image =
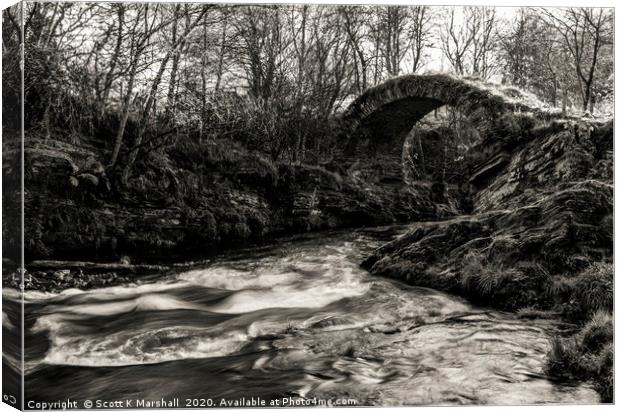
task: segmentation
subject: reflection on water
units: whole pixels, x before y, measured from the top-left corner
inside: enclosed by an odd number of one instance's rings
[[[363,256],[386,240],[385,230],[346,232],[285,242],[266,250],[246,251],[223,257],[210,265],[150,282],[87,291],[71,290],[55,293],[26,292],[26,400],[89,399],[159,399],[163,397],[229,399],[257,396],[267,399],[282,397],[336,399],[355,399],[358,405],[471,404],[576,403],[598,403],[598,395],[586,384],[572,385],[550,381],[542,372],[549,337],[560,326],[547,320],[520,320],[509,314],[478,308],[459,298],[428,289],[410,287],[385,279],[371,277],[358,265]],[[3,314],[3,329],[10,334],[10,318]],[[6,291],[5,298],[16,292]]]

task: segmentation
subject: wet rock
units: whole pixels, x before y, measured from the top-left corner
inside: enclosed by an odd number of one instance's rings
[[[424,225],[379,249],[362,263],[372,274],[393,277],[414,285],[431,287],[460,294],[480,302],[507,309],[515,309],[527,306],[545,308],[559,306],[567,310],[571,300],[553,287],[556,281],[569,276],[580,277],[593,263],[612,260],[613,239],[609,218],[613,212],[613,189],[611,185],[596,181],[584,181],[564,186],[559,192],[540,193],[538,201],[509,210],[494,211],[469,217]]]
[[[376,333],[381,333],[389,335],[401,332],[400,328],[396,326],[387,324],[382,324],[384,325],[373,325],[369,327],[368,328],[369,332]]]
[[[135,275],[121,274],[117,272],[103,271],[105,272],[76,269],[64,269],[58,270],[51,269],[47,270],[28,270],[24,276],[23,282],[25,290],[34,290],[42,292],[58,292],[67,289],[79,289],[84,290],[93,288],[125,284],[136,280]],[[3,287],[19,289],[21,286],[21,277],[15,272],[3,274]]]
[[[353,324],[350,320],[333,316],[331,316],[326,318],[322,319],[311,324],[310,327],[314,329],[321,329],[335,326],[348,325]]]
[[[413,285],[430,287],[462,295],[481,304],[512,310],[523,308],[532,311],[550,311],[573,321],[587,320],[595,311],[613,311],[613,272],[610,267],[613,257],[613,162],[612,157],[613,133],[609,123],[603,124],[566,121],[542,126],[521,124],[521,134],[507,134],[506,138],[486,141],[467,154],[471,175],[473,215],[422,225],[400,238],[381,247],[362,263],[373,274],[396,278]]]

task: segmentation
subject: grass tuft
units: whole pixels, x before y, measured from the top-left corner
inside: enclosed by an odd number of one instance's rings
[[[566,338],[555,337],[552,341],[551,347],[547,355],[547,373],[564,378],[585,378],[593,381],[604,402],[613,402],[613,317],[608,311],[597,311],[576,335]]]
[[[580,311],[585,314],[590,315],[603,310],[607,310],[611,311],[613,308],[613,267],[611,263],[600,263],[598,262],[591,265],[577,277],[572,293],[573,298],[577,303]]]

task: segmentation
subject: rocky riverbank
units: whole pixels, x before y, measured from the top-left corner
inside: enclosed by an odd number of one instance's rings
[[[481,166],[473,170],[470,181],[475,189],[472,197],[474,214],[443,222],[424,225],[379,249],[364,261],[364,265],[372,274],[392,277],[414,285],[425,286],[458,294],[485,305],[528,313],[550,311],[582,325],[581,332],[567,339],[557,338],[549,355],[549,371],[554,374],[594,379],[604,399],[610,401],[613,395],[612,341],[613,327],[611,316],[613,309],[613,129],[611,124],[586,121],[568,121],[550,125],[533,124],[532,128],[516,137],[483,144],[487,153],[479,152]]]
[[[350,174],[330,171],[322,167],[303,164],[274,163],[256,153],[251,153],[227,141],[215,141],[189,147],[180,145],[165,152],[152,152],[137,164],[137,171],[127,185],[119,185],[113,173],[104,166],[105,153],[93,146],[71,144],[61,141],[32,137],[26,140],[25,161],[25,240],[26,265],[36,260],[118,262],[126,255],[132,263],[173,261],[181,255],[183,261],[193,256],[204,257],[233,246],[256,244],[280,235],[335,228],[373,226],[415,220],[432,220],[458,214],[456,197],[461,195],[451,188],[441,187],[439,196],[436,184],[422,182],[405,186],[402,181],[390,184]],[[5,258],[18,261],[19,233],[10,229],[18,226],[18,214],[9,212],[19,210],[19,195],[4,190],[4,219]],[[5,187],[10,189],[19,177],[19,140],[5,139],[3,154]],[[39,277],[56,279],[52,272],[73,269],[59,264]],[[43,286],[35,282],[32,287]]]

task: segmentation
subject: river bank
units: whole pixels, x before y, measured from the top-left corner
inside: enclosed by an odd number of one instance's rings
[[[457,213],[452,195],[437,199],[435,186],[423,183],[407,187],[401,184],[384,184],[338,174],[316,166],[272,163],[258,154],[252,154],[225,141],[213,142],[148,157],[139,162],[140,174],[125,186],[118,184],[102,164],[105,153],[88,147],[32,138],[26,141],[25,248],[26,261],[45,259],[119,261],[124,255],[136,260],[151,260],[163,255],[188,254],[204,255],[239,244],[260,242],[264,239],[294,233],[345,227],[374,226],[399,222],[432,219]],[[5,249],[17,251],[19,238],[9,228],[18,222],[8,211],[18,207],[19,197],[5,192]],[[5,161],[4,176],[8,189],[20,170],[11,159],[19,153],[12,140],[5,139]],[[13,258],[9,252],[4,258]]]
[[[362,263],[373,274],[399,279],[412,285],[429,287],[457,294],[484,305],[526,314],[549,313],[579,325],[581,330],[570,338],[556,338],[548,355],[548,371],[563,377],[570,376],[593,380],[606,403],[613,399],[613,218],[613,130],[610,125],[584,122],[567,123],[564,128],[542,132],[538,124],[536,133],[521,133],[514,138],[487,144],[488,168],[483,173],[478,191],[472,195],[474,214],[460,218],[421,226],[400,238],[381,247]],[[503,158],[502,162],[494,162],[493,158]]]

